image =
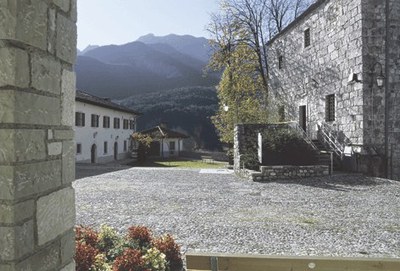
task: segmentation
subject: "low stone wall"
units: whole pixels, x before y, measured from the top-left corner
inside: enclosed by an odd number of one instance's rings
[[[280,166],[260,166],[261,172],[256,172],[251,173],[251,180],[260,182],[265,181],[271,181],[279,179],[292,179],[308,177],[312,177],[325,176],[329,175],[329,166],[323,165],[296,166],[284,165]]]

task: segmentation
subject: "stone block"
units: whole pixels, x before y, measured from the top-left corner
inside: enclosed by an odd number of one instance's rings
[[[70,0],[53,0],[54,4],[58,6],[60,8],[65,12],[68,12],[70,9]]]
[[[63,271],[75,271],[75,263],[73,262],[69,264],[62,269],[60,270]]]
[[[71,130],[54,130],[54,139],[59,140],[73,140],[74,138],[75,133],[74,130],[70,129]]]
[[[13,265],[9,264],[0,264],[0,270],[3,271],[15,271],[15,267],[14,269]]]
[[[24,51],[20,49],[8,47],[0,48],[0,67],[2,67],[0,74],[0,86],[5,86],[9,85],[18,87],[25,88],[29,86],[30,77],[29,62],[28,54]]]
[[[0,178],[0,200],[13,200],[13,188],[14,168],[11,166],[0,166],[0,173],[1,171]]]
[[[49,30],[48,39],[47,50],[52,54],[56,53],[55,52],[56,46],[56,29],[57,31],[56,22],[56,10],[54,9],[49,9],[49,27],[48,32]]]
[[[75,154],[76,152],[75,145],[74,141],[65,141],[67,142],[63,142],[63,146],[62,167],[62,180],[63,184],[72,183],[75,179]]]
[[[6,166],[0,167],[2,173],[0,176],[0,199],[9,200],[18,199],[36,194],[39,194],[56,188],[61,186],[61,160],[56,160],[52,161],[48,161],[15,166],[16,167]]]
[[[46,196],[39,198],[37,202],[37,213],[36,217],[38,236],[38,244],[42,245],[52,240],[74,227],[75,223],[75,196],[73,188],[65,188],[65,189],[58,191]]]
[[[42,55],[38,54],[32,54],[31,61],[32,72],[31,70],[32,78],[32,87],[36,88],[36,89],[55,94],[60,95],[61,85],[60,83],[61,79],[61,64],[55,59],[49,56]]]
[[[34,202],[33,200],[29,200],[24,202],[13,205],[13,204],[8,205],[0,203],[0,223],[15,224],[17,224],[26,219],[33,217],[34,213]]]
[[[0,92],[0,121],[4,123],[32,124],[45,125],[59,125],[60,121],[60,113],[59,100],[56,98],[50,97],[14,90],[4,90]]]
[[[56,268],[60,266],[60,251],[59,247],[58,242],[54,244],[53,244],[37,253],[31,258],[30,263],[31,270],[49,271],[56,270]]]
[[[64,69],[62,72],[62,85],[61,89],[62,97],[61,95],[62,100],[61,105],[61,121],[62,125],[70,126],[74,126],[75,116],[75,99],[76,81],[75,72],[66,70]]]
[[[34,233],[33,222],[34,221],[30,220],[20,226],[8,227],[0,227],[0,261],[12,261],[20,258],[32,252],[34,248]]]
[[[0,164],[4,163],[15,162],[20,162],[32,160],[38,160],[46,158],[46,154],[45,138],[46,136],[45,131],[40,130],[20,129],[12,130],[4,129],[0,129]]]
[[[48,147],[48,155],[51,156],[61,155],[62,153],[62,146],[63,146],[62,142],[52,142],[50,143],[49,143],[47,147]]]
[[[68,233],[61,238],[61,264],[63,265],[72,262],[75,250],[75,233],[73,229],[71,229]]]
[[[70,0],[71,2],[71,9],[70,14],[70,18],[75,24],[77,21],[77,0]]]
[[[0,29],[0,38],[3,39],[17,40],[44,50],[46,49],[47,33],[47,5],[45,1],[39,0],[33,0],[29,1],[0,1],[0,25],[2,26]]]
[[[57,19],[57,34],[56,49],[57,57],[71,64],[74,64],[76,59],[76,51],[77,31],[75,22],[72,21],[60,14],[58,14]]]

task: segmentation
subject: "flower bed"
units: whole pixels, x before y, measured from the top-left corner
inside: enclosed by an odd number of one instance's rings
[[[120,236],[114,229],[105,225],[102,225],[99,232],[89,227],[79,226],[75,227],[76,256],[75,254],[76,271],[174,271],[182,269],[183,264],[179,247],[170,235],[166,235],[154,238],[151,232],[148,228],[141,226],[133,226],[128,229],[128,233],[124,236]]]

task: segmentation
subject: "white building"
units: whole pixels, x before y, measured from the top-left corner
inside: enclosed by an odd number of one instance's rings
[[[160,124],[160,125],[147,130],[140,132],[144,134],[151,136],[153,140],[150,146],[150,156],[163,157],[163,158],[179,156],[182,151],[184,151],[183,142],[184,139],[188,138],[188,136],[184,134],[167,128],[165,124]]]
[[[76,162],[91,163],[102,163],[129,157],[131,144],[131,134],[136,131],[136,119],[139,114],[131,109],[111,102],[110,99],[96,97],[87,93],[76,90],[75,129],[76,155]]]

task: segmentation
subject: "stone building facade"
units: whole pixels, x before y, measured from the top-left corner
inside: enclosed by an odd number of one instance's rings
[[[75,195],[71,184],[75,177],[74,159],[75,153],[73,125],[74,121],[75,86],[75,75],[73,68],[76,56],[76,0],[14,0],[0,2],[0,271],[35,270],[55,270],[72,271],[76,269],[73,260],[74,247]]]
[[[279,102],[284,112],[286,120],[298,122],[311,138],[316,139],[322,127],[328,127],[338,139],[343,141],[347,153],[354,161],[351,169],[375,175],[384,176],[399,180],[400,176],[400,41],[400,0],[319,0],[280,33],[269,41],[268,46],[269,69],[271,93]],[[383,79],[383,86],[378,86],[377,79]]]

